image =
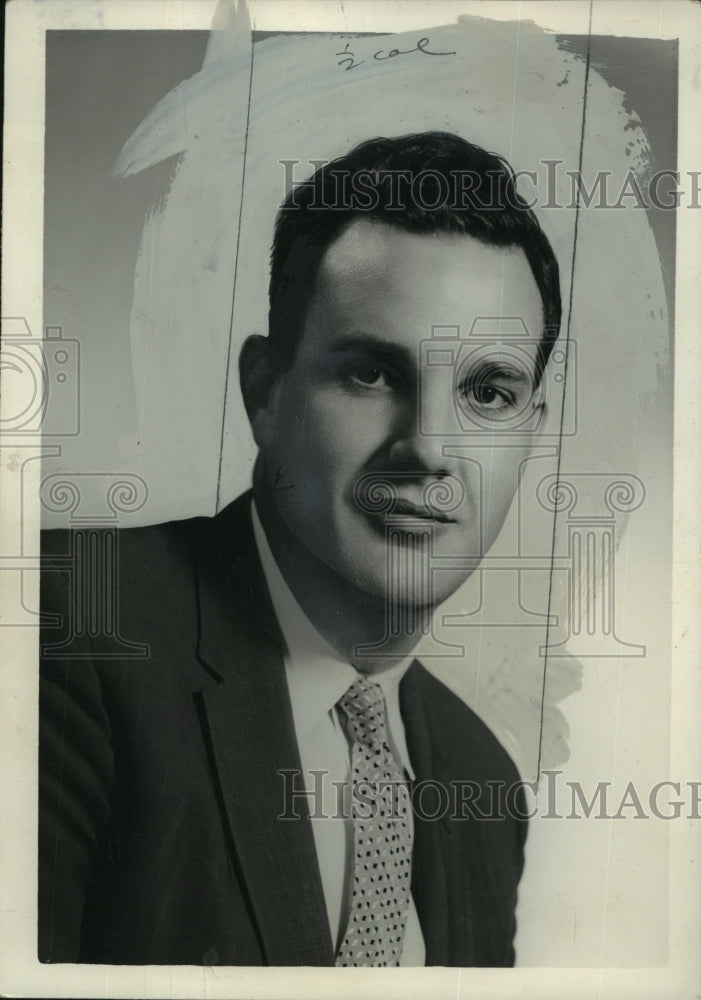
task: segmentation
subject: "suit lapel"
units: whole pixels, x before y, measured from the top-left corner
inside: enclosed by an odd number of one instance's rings
[[[244,496],[212,521],[209,542],[202,547],[198,559],[198,584],[201,628],[197,654],[220,683],[202,692],[211,756],[236,862],[245,884],[266,963],[273,965],[333,965],[334,956],[314,840],[305,797],[295,801],[296,819],[279,819],[285,808],[282,770],[302,772],[283,662],[283,645],[256,552],[250,523],[249,496]],[[303,787],[300,778],[294,787]]]
[[[452,790],[448,787],[449,801],[441,800],[437,785],[446,771],[444,756],[434,734],[442,732],[442,720],[431,718],[431,706],[424,694],[425,669],[415,660],[403,678],[400,687],[400,702],[409,754],[415,774],[415,811],[420,804],[420,812],[414,814],[414,839],[412,859],[412,891],[426,947],[426,966],[465,964],[459,960],[466,943],[465,904],[460,889],[462,885],[462,852],[456,823],[449,821],[453,807]],[[426,783],[419,797],[417,788],[422,782]]]

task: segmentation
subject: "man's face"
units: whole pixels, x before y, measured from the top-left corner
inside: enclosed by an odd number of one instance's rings
[[[284,523],[304,548],[366,594],[383,597],[391,586],[399,599],[425,604],[419,559],[407,558],[429,534],[432,567],[439,570],[443,556],[453,561],[432,575],[434,605],[448,597],[467,577],[500,530],[516,491],[521,463],[528,454],[530,434],[505,439],[505,428],[539,404],[533,385],[538,338],[542,327],[542,301],[523,251],[489,246],[464,235],[413,235],[383,224],[362,220],[353,223],[324,254],[292,367],[278,376],[267,405],[253,417],[253,429],[265,465],[265,482]],[[492,317],[483,326],[495,339],[463,358],[460,369],[422,364],[434,327],[457,327],[464,342],[475,318]],[[498,342],[496,317],[522,317],[532,338],[515,356],[506,339]],[[397,501],[389,505],[378,502],[390,489]],[[441,508],[441,488],[454,498]],[[459,408],[467,418],[461,429],[455,418]],[[397,564],[415,566],[397,574]],[[397,526],[390,539],[386,526]]]

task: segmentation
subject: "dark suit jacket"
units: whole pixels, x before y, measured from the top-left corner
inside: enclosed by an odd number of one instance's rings
[[[117,532],[46,532],[46,560],[42,581],[42,612],[55,615],[42,631],[40,770],[39,958],[44,961],[128,964],[332,965],[334,958],[312,832],[304,800],[296,803],[301,819],[278,819],[284,808],[281,770],[300,767],[283,662],[283,645],[254,545],[247,497],[242,497],[216,516]],[[519,780],[512,761],[479,718],[415,660],[401,683],[400,701],[416,782],[426,782],[415,824],[412,889],[426,944],[427,965],[513,965],[514,912],[527,823],[511,815],[479,820],[463,807],[464,818],[455,818],[455,780],[473,784],[457,796],[475,801],[475,789],[498,799]],[[110,587],[100,583],[105,567],[113,569],[118,618],[110,610]],[[149,644],[149,656],[124,655],[140,651],[126,642]]]

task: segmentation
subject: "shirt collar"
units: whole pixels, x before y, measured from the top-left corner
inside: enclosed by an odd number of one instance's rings
[[[325,714],[332,710],[340,698],[359,675],[358,671],[340,656],[310,622],[289,588],[275,560],[261,524],[254,500],[251,509],[254,536],[274,610],[286,645],[286,668],[296,733],[309,732]],[[388,707],[398,701],[398,684],[414,658],[413,653],[372,678],[382,688]]]

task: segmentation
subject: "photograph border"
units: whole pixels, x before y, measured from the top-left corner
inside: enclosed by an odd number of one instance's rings
[[[585,968],[576,970],[562,968],[333,970],[172,966],[46,966],[36,960],[37,722],[38,684],[38,629],[16,628],[3,637],[0,689],[0,773],[4,791],[0,825],[0,879],[3,901],[0,917],[0,994],[30,996],[326,998],[429,996],[434,999],[465,996],[524,997],[598,996],[625,997],[693,996],[701,990],[698,945],[701,934],[701,883],[697,827],[692,819],[669,824],[670,849],[669,960],[662,968]],[[187,0],[179,5],[156,1],[102,0],[98,3],[11,0],[6,15],[2,302],[5,317],[23,317],[33,332],[43,329],[44,41],[46,30],[208,29],[216,0]],[[566,4],[478,0],[386,0],[382,2],[309,0],[292,5],[282,0],[248,0],[256,31],[395,31],[451,22],[460,12],[503,21],[522,18],[557,32],[679,39],[678,172],[701,170],[701,57],[700,6],[680,0],[644,0],[633,5],[623,0],[573,0]],[[695,777],[701,755],[701,733],[695,710],[701,698],[698,607],[701,594],[698,543],[701,466],[698,445],[701,422],[701,353],[697,328],[701,305],[701,213],[682,207],[677,214],[674,355],[674,490],[671,754],[669,766],[671,775]],[[11,448],[0,448],[1,526],[4,537],[19,537],[38,552],[40,461],[28,471]],[[26,575],[25,600],[38,607],[38,573]],[[0,624],[9,608],[9,591],[0,585]],[[38,497],[33,509],[22,505],[22,488]],[[12,413],[12,399],[5,395],[1,412]],[[14,570],[10,561],[4,562],[0,581]],[[42,441],[27,441],[40,457]]]

